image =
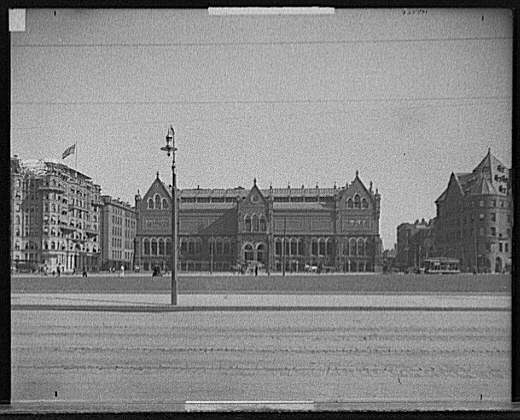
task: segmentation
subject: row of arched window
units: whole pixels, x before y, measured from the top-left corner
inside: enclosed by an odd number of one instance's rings
[[[265,232],[267,227],[265,215],[259,215],[254,214],[252,216],[247,214],[244,218],[244,230],[247,232]]]
[[[285,255],[298,256],[304,256],[304,241],[300,238],[275,238],[275,255],[282,255],[284,247],[283,245],[285,242]],[[351,238],[349,239],[345,239],[343,245],[343,255],[356,256],[365,256],[367,252],[367,238]],[[331,256],[333,253],[333,239],[327,238],[315,238],[311,240],[310,249],[310,255],[317,256]]]
[[[168,199],[164,198],[160,198],[162,197],[158,194],[155,194],[154,198],[152,199],[153,198],[148,199],[148,203],[147,208],[150,209],[168,209],[169,207]]]
[[[167,238],[166,239],[160,238],[143,238],[143,255],[149,255],[154,256],[158,255],[162,256],[167,255],[171,255],[172,251],[171,240]]]
[[[364,208],[364,209],[368,208],[368,202],[365,198],[361,199],[359,195],[355,194],[353,200],[352,198],[348,198],[347,203],[347,208]]]

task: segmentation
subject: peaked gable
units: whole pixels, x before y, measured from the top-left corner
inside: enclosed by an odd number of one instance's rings
[[[255,178],[253,186],[249,192],[246,196],[244,200],[242,200],[242,204],[255,205],[267,205],[267,201],[261,191],[258,187],[256,183],[256,179]]]
[[[464,191],[459,180],[457,176],[452,171],[446,192],[445,190],[446,197],[449,197],[454,195],[457,197],[463,197],[464,195]]]
[[[165,185],[160,179],[158,175],[157,176],[155,180],[154,180],[148,190],[143,197],[143,202],[144,202],[150,198],[154,198],[155,194],[158,194],[166,198],[171,201],[171,195],[169,190]]]

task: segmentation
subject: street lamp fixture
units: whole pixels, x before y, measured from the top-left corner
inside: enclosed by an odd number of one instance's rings
[[[172,233],[172,249],[171,282],[171,305],[177,305],[177,227],[177,192],[176,183],[175,160],[175,153],[177,149],[175,146],[175,131],[171,125],[166,136],[166,145],[160,149],[167,153],[168,157],[172,154]]]

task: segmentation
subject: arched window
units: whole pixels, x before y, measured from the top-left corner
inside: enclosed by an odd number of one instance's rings
[[[166,239],[166,255],[171,255],[172,253],[172,243],[170,239]]]
[[[216,255],[220,255],[219,256],[223,254],[223,244],[221,240],[219,239],[217,239],[216,244]]]
[[[350,197],[347,201],[347,208],[353,208],[353,202],[351,198]]]
[[[266,230],[266,220],[264,216],[261,216],[260,219],[260,230],[261,232],[265,232]]]
[[[314,255],[318,255],[318,241],[315,239],[313,239],[311,245],[311,254]]]
[[[195,250],[194,248],[195,248],[193,240],[189,239],[188,240],[188,254],[194,254]]]
[[[16,219],[16,224],[20,224],[20,218],[17,214]]]
[[[360,238],[359,240],[358,238],[358,255],[360,256],[364,256],[365,254],[365,244],[364,240]]]
[[[290,239],[285,239],[285,254],[286,256],[290,255]]]
[[[355,239],[353,238],[351,238],[350,241],[350,256],[356,256],[357,254],[357,243]]]
[[[261,243],[257,245],[257,261],[263,263],[265,263],[265,244]]]
[[[253,260],[254,256],[253,247],[251,244],[246,244],[244,247],[244,257],[245,261],[249,261]]]
[[[52,250],[56,249],[56,245],[54,241],[52,241],[51,244],[51,250]]]
[[[291,239],[290,242],[290,255],[297,255],[297,244],[298,246],[297,239]]]
[[[165,255],[165,250],[164,241],[161,239],[158,240],[159,255]]]
[[[354,197],[354,208],[361,208],[361,202],[360,197],[357,193]]]
[[[157,243],[156,239],[152,239],[151,242],[151,255],[157,255]]]
[[[348,239],[345,239],[343,243],[343,255],[349,255],[349,243]]]
[[[278,237],[275,241],[275,255],[281,255],[282,251],[281,241]]]
[[[148,209],[154,209],[154,203],[152,199],[150,198],[148,201]]]
[[[366,209],[367,207],[368,209],[368,202],[364,197],[362,200],[362,208]]]
[[[298,255],[302,256],[304,254],[303,249],[303,240],[298,240]]]
[[[332,249],[333,242],[332,239],[328,239],[326,243],[327,255],[329,255],[329,256],[333,254]]]
[[[325,255],[326,249],[326,244],[324,240],[322,239],[320,239],[319,242],[319,255]]]
[[[161,207],[161,199],[159,195],[157,193],[155,196],[155,207],[156,209],[160,209]]]
[[[169,208],[168,201],[164,198],[163,197],[162,203],[162,207],[163,209],[167,209]]]
[[[246,232],[250,232],[251,230],[251,217],[248,215],[246,215],[245,218],[245,230]]]
[[[195,253],[200,255],[202,247],[202,242],[200,238],[196,238],[195,241]]]
[[[252,218],[252,227],[254,232],[260,231],[259,230],[259,222],[258,217],[255,213]]]

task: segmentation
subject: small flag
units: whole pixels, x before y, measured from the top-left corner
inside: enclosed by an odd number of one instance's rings
[[[66,149],[62,154],[62,159],[64,159],[70,155],[75,153],[75,147],[76,145],[74,144]]]

